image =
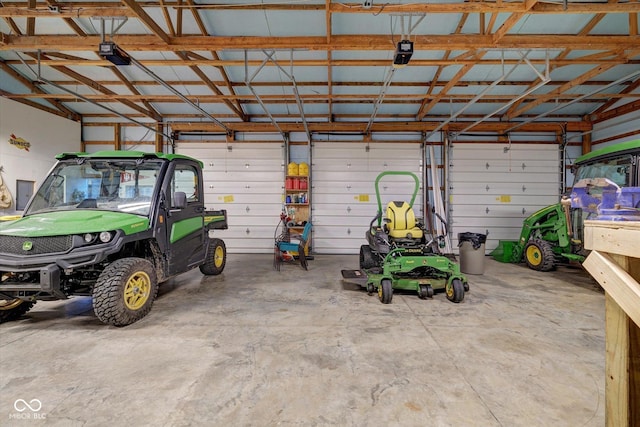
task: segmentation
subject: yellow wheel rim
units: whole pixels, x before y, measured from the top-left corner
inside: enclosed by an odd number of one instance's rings
[[[382,285],[380,284],[378,287],[378,295],[380,299],[382,299],[383,293],[382,289]]]
[[[17,299],[9,300],[0,300],[0,310],[11,310],[19,306],[23,302],[21,299],[15,298]]]
[[[452,283],[447,283],[446,287],[445,285],[445,290],[447,297],[452,298],[454,294],[454,291]]]
[[[539,249],[535,246],[529,246],[526,251],[527,260],[533,265],[539,265],[542,261],[542,255]]]
[[[138,271],[131,276],[125,285],[124,292],[124,301],[127,308],[131,310],[137,310],[144,306],[149,298],[151,291],[151,281],[149,275],[142,271]]]
[[[223,263],[224,259],[224,251],[222,246],[217,246],[214,252],[214,263],[217,268],[221,267]]]

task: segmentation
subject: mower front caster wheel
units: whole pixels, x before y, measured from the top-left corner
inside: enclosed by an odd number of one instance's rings
[[[432,298],[434,294],[434,291],[431,285],[420,285],[420,290],[419,288],[418,294],[419,298],[423,299]]]
[[[368,295],[373,295],[375,292],[375,288],[373,284],[369,283],[366,288],[367,288],[367,291]]]
[[[378,288],[378,294],[380,301],[384,304],[391,304],[393,295],[393,290],[391,280],[387,279],[383,279],[380,284]]]
[[[446,285],[445,290],[447,298],[451,301],[455,303],[461,302],[464,298],[465,291],[464,286],[461,280],[457,279],[453,279],[451,282]]]

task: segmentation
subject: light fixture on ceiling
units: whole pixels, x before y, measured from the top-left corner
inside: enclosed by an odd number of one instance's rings
[[[406,66],[412,56],[413,52],[413,42],[409,40],[401,40],[398,44],[394,55],[393,64],[393,68],[402,68]]]
[[[117,66],[130,65],[131,61],[131,58],[113,42],[109,41],[104,41],[99,44],[99,55],[103,57],[112,63]]]

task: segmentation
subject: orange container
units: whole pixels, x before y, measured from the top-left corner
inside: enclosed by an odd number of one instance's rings
[[[304,190],[306,190],[308,185],[307,180],[305,179],[299,179],[299,189]]]
[[[285,188],[286,190],[290,190],[294,189],[294,182],[293,184],[294,179],[292,178],[286,178],[285,183]]]
[[[293,178],[293,189],[296,190],[300,188],[300,179],[298,178]]]

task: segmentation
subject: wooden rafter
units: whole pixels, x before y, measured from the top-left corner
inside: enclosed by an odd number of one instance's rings
[[[595,27],[606,15],[604,14],[598,14],[591,19],[581,30],[578,34],[584,36],[589,34]],[[525,101],[524,97],[518,101],[511,106],[503,115],[507,117],[515,112]],[[554,59],[558,60],[562,60],[568,57],[572,51],[572,49],[568,48],[562,52]],[[528,87],[529,90],[534,87],[541,82],[540,78],[536,78]],[[550,71],[551,71],[558,67],[555,62],[550,63]],[[611,3],[617,3],[619,0],[611,0]],[[598,53],[602,55],[606,53],[604,53]]]
[[[0,61],[0,68],[5,72],[18,81],[34,94],[49,95],[45,91],[28,79],[6,64],[2,61]],[[59,111],[55,114],[77,121],[81,119],[80,115],[72,111],[61,103],[58,97],[47,99],[47,101]],[[51,109],[47,109],[47,111],[51,111]],[[41,106],[41,104],[35,104]]]
[[[167,44],[171,38],[164,31],[144,10],[135,0],[121,0],[126,6],[130,8],[149,30]]]
[[[190,8],[197,26],[199,27],[200,33],[204,36],[208,35],[208,32],[197,9],[194,8],[195,4],[192,0],[186,0],[187,4]],[[217,68],[226,85],[227,89],[233,94],[234,90],[230,80],[228,77],[226,72],[222,66],[218,66]],[[238,101],[235,105],[227,105],[243,120],[248,120],[248,118],[244,112],[240,103]],[[215,84],[209,79],[203,79],[209,88],[216,93],[221,93]],[[210,50],[213,60],[219,61],[218,53],[214,50]],[[198,69],[198,73],[204,74]],[[188,51],[186,55],[189,55]],[[203,57],[197,56],[201,58]]]
[[[444,87],[437,96],[432,99],[427,105],[423,104],[418,112],[416,119],[419,121],[423,120],[427,113],[441,100],[449,96],[448,94],[449,90],[453,88],[456,84],[474,65],[465,65],[458,71]],[[486,54],[486,52],[480,52],[476,53],[473,53],[475,58],[480,58]]]
[[[159,42],[157,36],[141,35],[118,35],[113,38],[126,51],[170,51],[267,49],[352,50],[390,50],[389,37],[385,35],[363,35],[356,37],[345,35],[333,35],[329,44],[324,36],[289,36],[285,37],[235,36],[185,36],[172,38],[168,36],[169,42]],[[618,35],[592,35],[588,36],[539,34],[535,35],[511,34],[503,36],[497,43],[493,41],[493,35],[455,34],[451,35],[412,35],[412,41],[423,50],[439,50],[448,49],[457,50],[480,49],[557,49],[571,46],[575,49],[586,49],[593,50],[634,49],[640,42],[640,36]],[[89,36],[80,38],[76,36],[60,35],[55,37],[39,36],[24,36],[1,34],[4,43],[0,45],[0,50],[12,50],[55,49],[69,51],[93,50],[100,42],[100,36]]]
[[[127,77],[123,75],[121,71],[117,67],[113,67],[112,71],[121,82],[135,95],[142,96],[133,83],[131,83]],[[162,122],[162,117],[146,98],[142,98],[140,101],[146,108],[154,117],[157,122]],[[119,101],[123,98],[119,97]]]
[[[98,91],[106,95],[114,95],[114,100],[118,101],[131,108],[146,115],[147,116],[156,119],[154,113],[149,111],[144,108],[125,98],[118,96],[118,94],[88,78],[66,67],[62,66],[50,65],[54,69],[93,89]],[[41,54],[42,59],[48,57],[45,55]],[[31,53],[29,55],[33,57],[36,55]]]
[[[223,96],[223,94],[220,90],[208,77],[198,66],[188,66],[202,81],[205,85],[217,95]],[[223,102],[239,117],[243,120],[247,120],[247,118],[243,112],[241,108],[239,103],[236,104],[224,98]],[[177,55],[184,59],[184,60],[188,60],[188,53],[178,52]]]
[[[614,3],[609,2],[595,3],[590,2],[576,3],[569,2],[565,5],[561,3],[554,4],[542,2],[537,3],[532,7],[528,7],[527,2],[479,2],[447,3],[430,3],[388,4],[380,5],[367,9],[362,8],[362,3],[331,3],[330,8],[330,13],[351,14],[407,14],[411,13],[416,14],[425,13],[436,14],[479,13],[516,13],[527,12],[533,14],[557,14],[634,13],[638,12],[637,2]],[[102,2],[82,1],[64,4],[68,8],[62,12],[65,17],[118,16],[136,17],[138,13],[121,5],[133,0],[124,0],[121,2]],[[191,7],[199,10],[214,9],[219,11],[226,10],[246,11],[257,10],[316,11],[326,10],[326,5],[321,3],[311,4],[256,3],[239,5],[233,3],[219,4],[195,4]],[[21,9],[25,2],[3,1],[5,8],[15,16],[47,16],[47,10],[40,8],[28,12]],[[158,6],[158,1],[136,1],[139,8]],[[165,7],[178,9],[184,6],[178,1],[164,1]]]
[[[600,65],[581,75],[576,77],[575,79],[560,86],[560,87],[529,102],[515,111],[505,116],[510,120],[537,106],[554,99],[563,96],[565,92],[573,88],[594,77],[599,75],[613,67],[613,65]]]

